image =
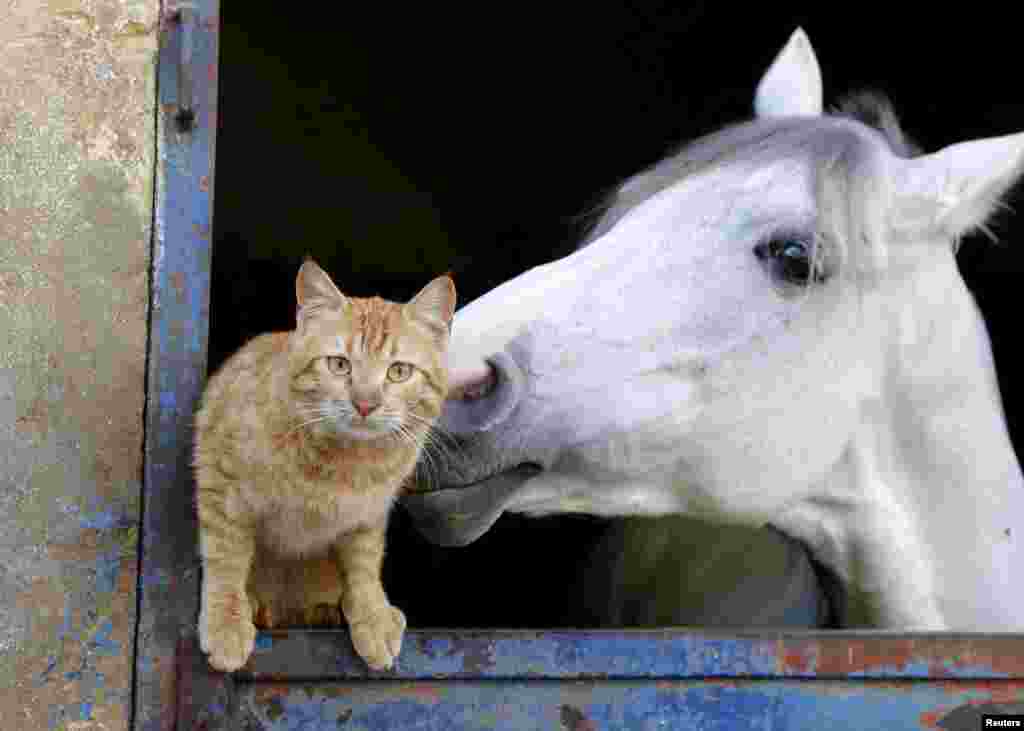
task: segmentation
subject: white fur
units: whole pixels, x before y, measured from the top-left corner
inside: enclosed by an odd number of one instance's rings
[[[930,214],[927,221],[936,231],[949,237],[957,238],[974,229],[981,227],[1000,204],[1000,199],[1018,178],[1024,149],[1024,135],[1017,134],[972,141],[952,145],[936,153],[904,162],[900,171],[900,184],[908,198],[924,204],[917,210]],[[908,211],[900,223],[920,224]],[[928,204],[937,201],[938,206]]]
[[[481,377],[484,357],[499,351],[514,352],[527,386],[508,422],[467,446],[466,465],[444,478],[456,486],[465,475],[507,467],[507,460],[538,462],[545,470],[525,483],[505,509],[537,515],[571,511],[611,514],[689,513],[717,521],[762,525],[769,522],[805,542],[846,581],[853,598],[853,624],[928,630],[1024,631],[1024,526],[1024,482],[1005,428],[985,326],[953,260],[953,238],[983,224],[999,197],[1022,171],[1024,135],[969,142],[912,161],[896,158],[877,134],[848,122],[821,120],[764,121],[775,146],[787,135],[845,135],[853,161],[844,168],[818,159],[840,148],[792,145],[805,153],[716,161],[665,182],[669,163],[655,168],[654,194],[616,216],[603,235],[565,259],[529,271],[470,304],[456,315],[450,351],[454,371]],[[761,117],[821,114],[820,71],[806,35],[798,29],[760,83],[756,109]],[[773,230],[815,226],[835,263],[832,277],[804,292],[785,291],[751,252]]]
[[[806,34],[802,28],[797,28],[762,78],[755,94],[755,112],[758,117],[787,116],[817,116],[823,112],[823,86],[820,68],[814,51]]]

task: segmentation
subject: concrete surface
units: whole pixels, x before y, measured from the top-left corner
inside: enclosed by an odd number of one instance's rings
[[[157,0],[0,0],[0,728],[9,729],[115,730],[128,728],[130,710],[145,369],[148,257],[152,208]]]

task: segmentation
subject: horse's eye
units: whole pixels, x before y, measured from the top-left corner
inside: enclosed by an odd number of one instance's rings
[[[340,356],[329,356],[326,358],[328,369],[331,373],[337,375],[346,375],[350,370],[350,363],[347,358]]]
[[[821,282],[827,279],[819,264],[812,262],[812,251],[810,246],[802,240],[791,238],[777,238],[758,244],[754,249],[755,255],[762,260],[770,260],[778,277],[789,283],[804,285],[812,279],[816,282]]]

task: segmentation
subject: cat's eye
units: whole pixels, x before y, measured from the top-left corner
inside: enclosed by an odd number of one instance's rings
[[[754,247],[754,253],[758,258],[771,264],[776,275],[787,283],[805,285],[811,281],[822,282],[828,278],[821,262],[815,260],[814,252],[811,245],[800,238],[789,236],[780,236],[761,243]]]
[[[339,375],[347,375],[350,371],[351,366],[349,360],[342,356],[328,356],[326,359],[328,369],[332,374]]]
[[[414,368],[411,364],[403,362],[396,362],[391,364],[387,372],[388,379],[393,382],[402,382],[407,380],[412,375]]]

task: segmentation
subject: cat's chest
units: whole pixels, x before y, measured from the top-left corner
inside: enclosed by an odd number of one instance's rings
[[[394,500],[394,491],[379,490],[369,493],[340,493],[327,496],[291,495],[275,501],[263,514],[261,522],[261,542],[268,548],[283,555],[308,555],[321,552],[340,536],[359,527],[378,523],[385,518]]]

